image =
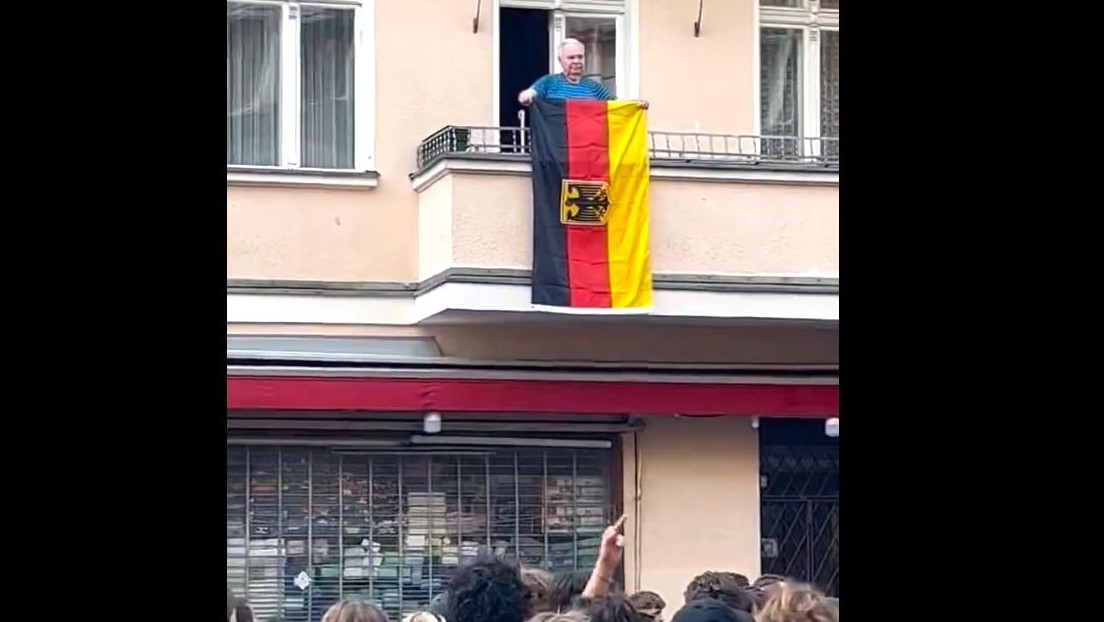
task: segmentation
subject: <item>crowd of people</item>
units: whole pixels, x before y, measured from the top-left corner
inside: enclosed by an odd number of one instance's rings
[[[626,594],[612,578],[621,561],[623,546],[623,518],[604,532],[598,560],[592,570],[555,576],[543,569],[520,567],[511,561],[486,553],[457,569],[450,580],[446,591],[433,600],[427,610],[407,615],[402,622],[664,622],[668,605],[660,595],[648,590]],[[776,575],[764,575],[752,582],[745,576],[734,572],[709,571],[692,578],[683,593],[684,604],[669,618],[670,622],[839,622],[839,601],[822,593],[812,586]],[[319,622],[390,622],[382,610],[370,602],[348,600],[332,605]],[[245,603],[235,602],[228,596],[227,617],[229,622],[253,622],[251,612]]]

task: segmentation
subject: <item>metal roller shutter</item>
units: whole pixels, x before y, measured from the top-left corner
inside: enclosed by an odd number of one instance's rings
[[[425,606],[445,586],[454,567],[482,546],[490,546],[499,554],[554,571],[589,568],[596,558],[601,532],[613,515],[610,449],[518,448],[444,452],[368,451],[311,447],[227,446],[227,579],[230,590],[248,600],[259,621],[315,622],[332,603],[347,597],[367,598],[382,606],[392,619]]]

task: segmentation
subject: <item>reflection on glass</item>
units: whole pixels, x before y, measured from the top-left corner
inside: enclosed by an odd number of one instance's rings
[[[352,10],[303,7],[301,27],[302,166],[312,168],[349,169],[354,167],[354,14]]]
[[[772,137],[787,137],[764,139],[762,149],[765,154],[780,156],[794,156],[801,152],[800,137],[802,128],[800,122],[801,105],[800,78],[802,31],[795,29],[763,28],[760,35],[761,59],[760,111],[762,135]]]
[[[227,3],[227,164],[244,165],[274,165],[278,163],[279,138],[279,117],[278,113],[280,8],[276,6],[264,6]]]
[[[584,44],[586,51],[584,73],[585,77],[601,82],[612,94],[617,94],[616,67],[616,18],[566,17],[566,36],[580,41]]]

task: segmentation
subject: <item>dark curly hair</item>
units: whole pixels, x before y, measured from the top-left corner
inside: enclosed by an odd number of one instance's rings
[[[580,608],[584,604],[582,594],[589,580],[592,570],[564,571],[555,575],[555,581],[559,599],[559,611],[566,611],[576,608]]]
[[[450,615],[449,622],[521,622],[525,619],[526,609],[525,589],[517,565],[483,552],[473,561],[457,569],[451,578],[447,590],[447,610]]]
[[[613,593],[588,600],[585,612],[589,622],[643,622],[643,619],[623,593]]]
[[[746,585],[747,578],[730,572],[716,572],[708,571],[696,577],[689,583],[684,593],[685,603],[704,598],[711,598],[721,601],[734,610],[751,612],[753,608],[752,598],[741,584],[740,577]]]
[[[635,593],[628,597],[629,601],[645,621],[654,620],[660,618],[663,610],[667,604],[659,594],[651,591],[641,591]]]

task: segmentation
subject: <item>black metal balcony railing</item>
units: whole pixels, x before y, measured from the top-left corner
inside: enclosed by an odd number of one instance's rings
[[[667,162],[710,162],[722,164],[761,166],[767,165],[794,169],[839,171],[838,138],[821,137],[817,138],[774,136],[753,136],[653,131],[649,133],[649,147],[652,159]],[[529,128],[509,127],[447,126],[424,140],[418,147],[417,166],[420,172],[444,157],[500,159],[522,159],[528,156]]]

